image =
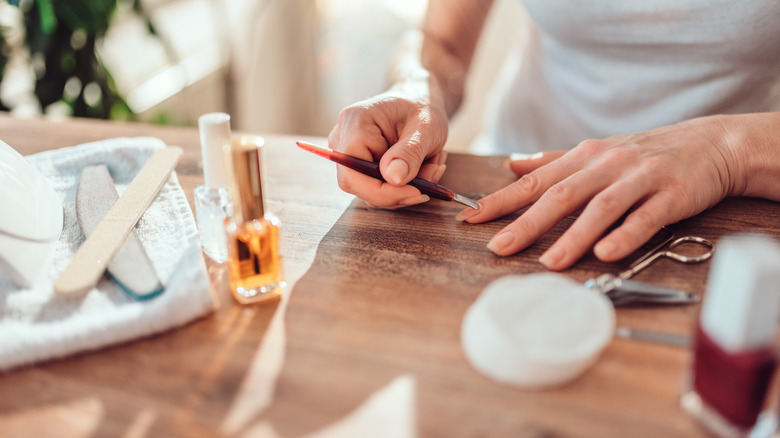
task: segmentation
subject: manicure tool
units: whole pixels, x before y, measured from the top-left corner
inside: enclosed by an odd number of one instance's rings
[[[132,297],[139,300],[149,299],[160,294],[163,290],[163,286],[135,230],[134,228],[108,264],[107,271],[120,287]],[[76,194],[76,214],[79,226],[84,236],[88,238],[108,212],[119,197],[112,179],[107,167],[102,164],[83,168],[80,177]]]
[[[617,327],[615,331],[615,336],[621,338],[641,341],[682,348],[688,348],[693,344],[690,335],[634,329],[626,327]]]
[[[364,160],[332,150],[326,149],[304,141],[299,141],[295,143],[301,148],[308,151],[366,175],[382,181],[385,181],[379,169],[379,163]],[[421,193],[433,198],[448,201],[455,201],[475,209],[479,209],[479,206],[475,200],[456,193],[449,189],[440,185],[419,178],[415,178],[407,184],[419,189]]]
[[[168,147],[157,151],[151,156],[107,214],[77,251],[72,260],[59,277],[54,286],[55,292],[68,295],[85,292],[94,286],[102,275],[110,261],[167,180],[182,154],[182,149],[178,147]]]
[[[643,270],[661,258],[667,258],[685,264],[700,263],[707,260],[712,256],[713,244],[709,241],[701,237],[689,236],[681,237],[671,241],[667,249],[657,248],[644,255],[630,265],[628,269],[616,275],[604,274],[585,282],[585,286],[599,290],[612,300],[615,305],[638,304],[687,304],[699,302],[700,298],[698,294],[690,293],[680,290],[630,280],[634,275]],[[694,256],[686,256],[672,250],[683,243],[692,243],[700,245],[707,249],[704,253]]]

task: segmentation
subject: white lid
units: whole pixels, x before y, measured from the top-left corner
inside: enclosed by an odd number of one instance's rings
[[[595,362],[601,352],[613,337],[615,325],[615,313],[611,302],[601,294],[560,274],[542,273],[523,276],[504,276],[488,285],[465,315],[461,331],[462,346],[469,361],[474,368],[488,377],[501,383],[530,388],[540,388],[563,384],[577,377]]]
[[[229,182],[227,169],[223,147],[229,144],[231,135],[230,124],[230,118],[229,114],[216,112],[202,115],[198,118],[203,165],[204,181],[206,186],[215,189],[229,187]]]
[[[52,188],[47,180],[15,150],[0,140],[0,205],[3,212],[0,216],[0,233],[38,242],[58,240],[61,233],[63,221],[63,213],[62,202]]]
[[[704,300],[700,319],[702,328],[714,342],[727,351],[734,352],[757,349],[770,345],[773,339],[780,310],[780,245],[769,237],[756,234],[739,234],[725,237],[718,242],[709,275],[707,291]]]
[[[18,286],[29,287],[44,277],[57,244],[63,227],[63,212],[62,201],[44,176],[31,165],[16,151],[4,142],[0,141],[0,216],[0,270],[6,273]]]

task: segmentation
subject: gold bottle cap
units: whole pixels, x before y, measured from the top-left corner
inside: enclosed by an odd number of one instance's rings
[[[264,217],[264,208],[261,163],[261,152],[264,141],[263,137],[250,135],[232,136],[229,149],[230,161],[232,163],[233,179],[231,186],[231,196],[233,201],[234,220],[241,223]]]

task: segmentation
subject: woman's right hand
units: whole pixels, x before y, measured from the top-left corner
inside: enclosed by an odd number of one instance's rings
[[[337,167],[338,183],[342,190],[357,196],[373,206],[392,209],[426,202],[430,198],[406,183],[417,177],[438,183],[446,168],[446,154],[443,150],[448,130],[448,119],[444,106],[431,97],[430,81],[422,83],[397,86],[380,95],[354,104],[346,108],[340,113],[338,121],[328,137],[329,147],[334,150],[369,161],[379,162],[380,170],[386,182],[372,178],[342,166]]]
[[[446,154],[443,150],[448,130],[448,118],[458,109],[463,97],[465,78],[482,28],[493,0],[429,0],[422,31],[413,31],[407,34],[389,78],[389,82],[396,85],[383,94],[354,104],[343,110],[328,139],[330,148],[363,159],[378,162],[386,183],[341,166],[338,167],[338,183],[343,190],[359,197],[375,207],[395,208],[417,204],[429,200],[428,196],[406,184],[416,177],[438,183],[445,170]]]

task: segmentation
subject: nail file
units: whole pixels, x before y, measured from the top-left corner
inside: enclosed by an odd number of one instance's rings
[[[134,227],[107,266],[107,271],[120,287],[132,297],[139,300],[148,299],[158,295],[163,291],[163,286],[155,270],[153,265],[142,244]],[[88,166],[82,169],[76,194],[76,214],[79,226],[84,236],[89,237],[114,204],[120,198],[107,167],[102,165]]]
[[[59,277],[54,286],[55,292],[66,295],[86,292],[94,286],[102,275],[110,261],[171,174],[182,154],[182,149],[178,147],[168,147],[155,152],[149,159],[95,229],[77,251],[72,260]]]

